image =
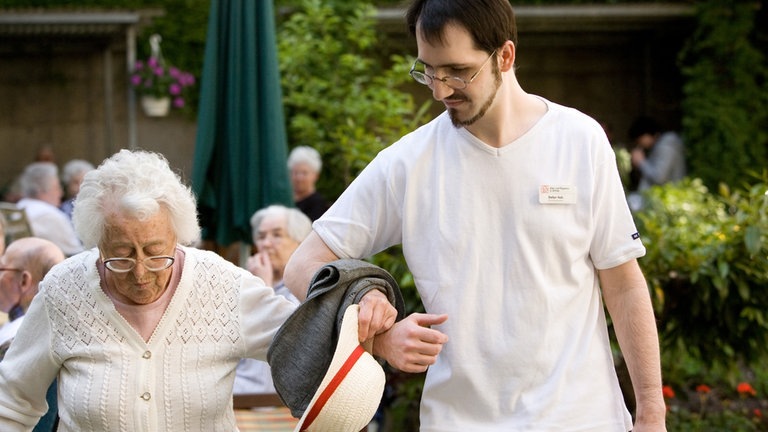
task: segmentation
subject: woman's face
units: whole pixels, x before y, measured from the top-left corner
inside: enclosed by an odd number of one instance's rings
[[[312,169],[309,164],[303,163],[296,163],[290,171],[290,177],[292,186],[295,193],[300,194],[313,192],[319,176],[317,172]]]
[[[79,192],[79,190],[86,172],[79,172],[72,176],[67,186],[67,196],[71,198],[76,197]]]
[[[267,252],[274,271],[282,275],[282,273],[290,257],[297,248],[299,243],[288,235],[287,222],[285,217],[276,215],[268,215],[263,218],[255,235],[255,242],[258,252]]]
[[[105,235],[99,249],[103,260],[111,258],[133,258],[138,262],[133,269],[125,273],[119,273],[106,269],[107,289],[122,302],[135,305],[150,304],[159,298],[166,289],[172,273],[173,266],[159,271],[148,271],[141,261],[151,256],[175,256],[176,240],[167,210],[163,208],[158,213],[144,221],[114,213],[106,218]]]

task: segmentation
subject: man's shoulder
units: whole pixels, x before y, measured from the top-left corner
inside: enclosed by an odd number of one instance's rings
[[[390,146],[384,149],[381,153],[392,155],[405,155],[409,158],[412,158],[414,154],[424,151],[436,143],[444,141],[449,134],[456,134],[457,129],[452,125],[446,111],[410,132],[404,135]]]

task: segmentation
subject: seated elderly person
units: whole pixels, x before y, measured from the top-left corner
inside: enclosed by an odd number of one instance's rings
[[[63,193],[56,165],[50,162],[35,162],[27,166],[20,177],[20,185],[23,198],[17,203],[17,207],[24,209],[34,236],[47,239],[51,241],[61,248],[65,255],[70,256],[82,251],[83,247],[80,240],[76,234],[68,217],[59,208]]]
[[[9,321],[0,327],[0,360],[2,360],[8,345],[15,335],[22,322],[31,302],[38,292],[38,284],[52,267],[66,258],[58,246],[47,240],[35,237],[24,237],[14,241],[9,245],[5,254],[0,257],[0,310],[8,314]]]
[[[65,198],[59,208],[71,219],[75,200],[79,191],[84,175],[95,168],[90,162],[79,159],[73,159],[66,163],[63,168],[61,179],[65,189]]]
[[[200,236],[194,196],[161,156],[152,152],[121,150],[85,176],[73,214],[74,227],[89,250],[68,259],[47,273],[0,368],[0,432],[28,431],[46,411],[45,394],[49,383],[58,378],[59,431],[233,431],[237,430],[232,401],[232,385],[240,358],[265,359],[270,343],[282,323],[296,307],[256,277],[212,252],[188,247]],[[361,299],[361,309],[392,308],[384,294],[373,289]],[[385,326],[360,312],[360,337],[382,330]]]
[[[257,249],[257,253],[249,257],[246,266],[250,272],[264,280],[267,285],[272,286],[277,294],[284,296],[298,306],[299,302],[283,284],[283,272],[289,258],[298,247],[301,242],[312,231],[310,219],[298,209],[290,208],[280,205],[272,205],[255,212],[251,219],[252,233],[253,242]],[[269,366],[266,362],[252,359],[243,359],[238,366],[233,390],[234,394],[276,393]]]
[[[38,292],[39,283],[51,268],[66,258],[58,246],[47,240],[35,237],[24,237],[14,241],[8,246],[7,251],[0,259],[0,310],[7,313],[10,320],[0,327],[0,360],[2,360],[23,321],[26,313],[32,300]],[[34,428],[33,432],[46,432],[56,430],[57,417],[56,398],[56,384],[52,383],[47,391],[46,400],[50,408]]]
[[[323,215],[330,205],[328,201],[316,190],[316,186],[322,167],[322,160],[318,151],[313,148],[306,146],[297,146],[290,153],[287,161],[293,193],[293,197],[296,207],[304,213],[313,221]]]

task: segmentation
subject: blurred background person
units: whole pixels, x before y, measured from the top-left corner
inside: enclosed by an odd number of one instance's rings
[[[48,240],[34,237],[26,237],[15,240],[8,246],[7,253],[0,258],[0,309],[8,314],[9,321],[0,327],[0,362],[3,359],[21,324],[33,298],[37,295],[39,283],[53,266],[63,261],[65,257],[60,248]],[[48,410],[34,428],[32,432],[45,432],[54,431],[58,422],[57,409],[57,387],[55,381],[49,386],[46,396]]]
[[[38,149],[35,155],[34,160],[36,162],[47,162],[56,163],[56,157],[52,145],[48,144],[42,144]]]
[[[83,247],[69,219],[59,208],[63,193],[56,165],[50,162],[35,162],[27,165],[20,178],[20,184],[22,199],[17,202],[17,207],[24,209],[34,236],[49,240],[61,248],[65,255],[71,256],[82,251]]]
[[[293,197],[296,207],[309,217],[313,221],[319,218],[330,206],[329,202],[316,190],[316,186],[322,167],[322,160],[318,151],[308,146],[297,146],[290,152],[287,163],[289,170],[291,183],[293,191]]]
[[[63,168],[61,178],[65,193],[64,200],[61,204],[60,208],[71,220],[74,201],[79,191],[84,175],[95,168],[90,162],[79,159],[73,159],[66,163]]]
[[[680,180],[686,176],[686,167],[683,141],[677,133],[672,131],[662,132],[657,122],[649,117],[643,116],[636,119],[630,127],[629,134],[630,139],[634,146],[632,152],[632,165],[641,173],[637,191],[642,191],[652,186]]]
[[[6,253],[0,256],[0,310],[8,314],[9,321],[0,328],[0,347],[6,346],[15,335],[32,300],[38,291],[38,284],[52,267],[66,258],[60,248],[50,241],[35,237],[26,237],[13,241],[8,247]],[[5,349],[0,348],[0,360],[4,355]]]
[[[251,221],[253,242],[258,251],[248,259],[246,266],[251,273],[261,278],[268,286],[272,286],[276,293],[285,297],[295,304],[299,304],[298,299],[290,293],[283,283],[283,273],[288,260],[301,242],[311,231],[311,220],[298,209],[290,208],[280,205],[272,205],[254,212]],[[238,364],[233,392],[235,394],[276,393],[272,380],[270,368],[266,362],[252,359],[244,359]]]

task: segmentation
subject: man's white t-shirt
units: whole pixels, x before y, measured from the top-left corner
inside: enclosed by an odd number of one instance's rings
[[[313,227],[328,246],[341,258],[363,258],[402,242],[404,253],[427,312],[448,315],[447,323],[435,327],[450,337],[435,365],[429,368],[421,403],[421,431],[626,431],[633,427],[615,374],[596,270],[614,267],[645,254],[626,202],[613,152],[599,123],[578,111],[547,101],[548,111],[525,135],[499,149],[487,145],[462,128],[453,127],[446,112],[381,152]]]

